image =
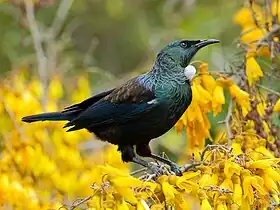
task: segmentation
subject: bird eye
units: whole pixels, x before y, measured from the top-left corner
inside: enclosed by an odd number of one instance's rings
[[[180,45],[181,47],[186,48],[187,47],[187,43],[185,42],[181,42]]]

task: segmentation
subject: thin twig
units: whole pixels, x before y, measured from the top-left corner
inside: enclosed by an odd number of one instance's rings
[[[74,1],[75,0],[62,0],[57,11],[56,16],[51,27],[53,37],[57,36],[57,35],[60,31],[64,23],[70,9]]]
[[[261,88],[265,90],[278,96],[280,96],[280,93],[276,91],[271,89],[259,84],[256,84],[256,86]]]
[[[231,143],[232,135],[230,127],[230,119],[232,115],[232,103],[233,103],[232,99],[230,99],[228,109],[227,115],[225,121],[226,128],[228,139],[228,148],[232,147],[231,146]]]
[[[43,44],[43,40],[42,35],[37,24],[34,12],[34,7],[33,2],[29,0],[25,0],[24,3],[25,1],[26,16],[30,31],[32,37],[33,43],[35,50],[37,59],[38,71],[40,78],[41,81],[43,85],[43,101],[42,99],[43,109],[47,108],[46,107],[47,97],[47,83],[48,79],[47,74],[47,58],[44,52],[42,44]]]
[[[147,171],[147,167],[146,169],[145,167],[134,171],[129,174],[132,176],[133,176],[137,174],[142,172]]]
[[[203,164],[203,162],[195,162],[197,163],[190,164],[186,164],[181,167],[181,171],[184,172],[186,172],[192,169],[194,169],[194,168]]]
[[[93,196],[93,195],[86,197],[82,199],[77,199],[79,200],[74,201],[69,210],[73,210],[77,207],[91,199]]]
[[[226,131],[228,140],[227,145],[228,143],[228,148],[230,148],[231,143],[232,135],[230,127],[230,121],[232,114],[232,103],[233,103],[232,99],[230,99],[228,107],[228,111],[225,119],[226,120],[220,121],[217,123],[220,124],[224,123],[226,127]]]
[[[258,41],[256,45],[256,49],[258,49],[261,44],[262,43],[270,39],[274,34],[280,30],[280,24],[276,24],[278,25],[274,25],[271,30],[267,33],[260,39]]]

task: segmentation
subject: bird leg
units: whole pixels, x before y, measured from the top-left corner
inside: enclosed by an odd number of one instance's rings
[[[167,159],[152,153],[148,144],[138,144],[140,145],[136,145],[136,151],[138,155],[145,157],[150,157],[161,162],[166,164],[170,166],[171,169],[176,175],[181,176],[182,176],[182,173],[179,166],[175,163]]]
[[[123,145],[118,147],[118,151],[120,151],[122,156],[122,160],[125,162],[133,162],[149,169],[154,173],[159,176],[160,175],[162,175],[162,169],[161,169],[155,165],[154,164],[150,164],[146,161],[135,156],[134,149],[133,151],[133,146],[129,145]]]
[[[171,170],[178,176],[182,176],[182,171],[181,171],[179,166],[175,163],[174,162],[169,160],[169,159],[164,158],[158,155],[151,153],[150,157],[161,162],[166,164],[170,166]]]

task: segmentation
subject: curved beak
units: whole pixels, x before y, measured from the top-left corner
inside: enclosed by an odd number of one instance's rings
[[[198,49],[199,49],[208,45],[216,43],[218,43],[221,41],[214,39],[206,39],[204,40],[199,40],[201,41],[193,46]]]

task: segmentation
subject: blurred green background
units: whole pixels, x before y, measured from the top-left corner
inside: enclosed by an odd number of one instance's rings
[[[239,27],[233,25],[232,18],[237,9],[241,7],[242,1],[214,0],[100,0],[75,0],[63,25],[56,38],[57,63],[55,71],[89,71],[93,68],[97,68],[101,71],[119,77],[134,70],[144,71],[148,70],[153,59],[158,51],[168,42],[175,39],[192,39],[215,38],[222,40],[222,51],[220,46],[212,46],[201,51],[195,58],[211,61],[213,65],[221,67],[222,57],[231,55],[230,48],[234,48],[233,40],[239,35]],[[25,18],[24,6],[20,0],[13,0],[12,3],[1,3],[0,8],[0,74],[12,70],[14,65],[25,63],[31,64],[36,62],[32,42]],[[61,1],[55,0],[40,0],[46,3],[36,10],[36,17],[40,28],[44,33],[52,24]]]

